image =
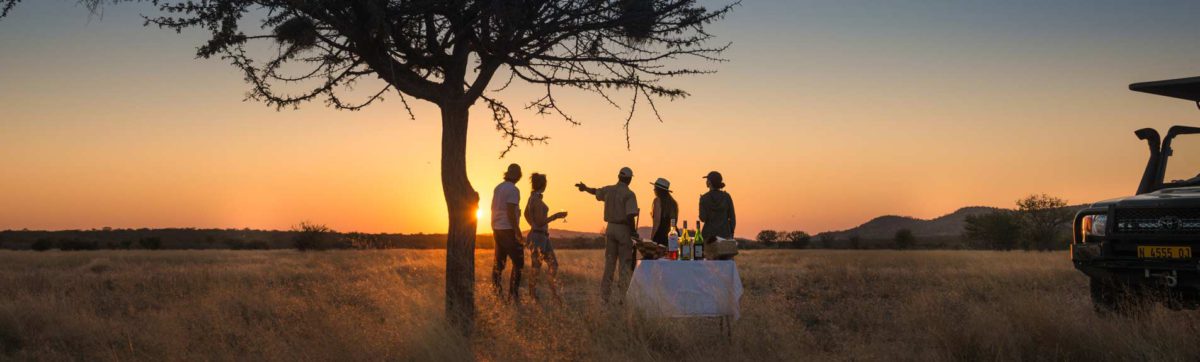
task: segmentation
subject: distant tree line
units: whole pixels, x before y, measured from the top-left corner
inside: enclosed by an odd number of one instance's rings
[[[757,247],[768,248],[786,248],[803,249],[808,247],[812,240],[812,236],[804,231],[790,231],[762,230],[757,235],[755,241],[759,244],[741,243],[740,247],[744,247],[753,248]]]
[[[176,249],[193,250],[216,249],[252,250],[292,249],[307,250],[357,249],[361,250],[384,249],[445,249],[445,234],[342,233],[316,223],[303,222],[288,230],[213,229],[178,228],[164,229],[122,229],[106,228],[86,230],[43,231],[23,230],[0,230],[0,248],[14,250],[28,250],[43,251],[52,250],[75,251],[102,250],[157,250]],[[589,237],[555,238],[555,247],[563,249],[602,249],[605,241],[599,236]],[[476,242],[479,248],[491,248],[494,242],[491,235],[479,235]]]
[[[0,231],[0,248],[42,251],[51,250],[77,251],[98,250],[221,249],[248,250],[292,249],[307,251],[338,249],[437,249],[445,247],[445,236],[437,234],[389,234],[341,233],[319,224],[304,221],[286,232],[242,229],[108,229],[48,231],[10,230]],[[897,230],[891,239],[866,240],[855,234],[840,239],[837,233],[824,233],[814,236],[804,231],[761,230],[754,240],[738,239],[740,248],[784,248],[799,249],[822,248],[853,249],[936,249],[1057,250],[1066,248],[1070,237],[1070,225],[1074,212],[1063,199],[1043,194],[1026,196],[1016,202],[1017,210],[998,210],[966,217],[961,237],[917,237],[913,231],[906,228]],[[603,237],[555,238],[555,247],[563,249],[598,249],[604,246]],[[477,248],[491,248],[494,242],[490,235],[479,235],[477,239]]]

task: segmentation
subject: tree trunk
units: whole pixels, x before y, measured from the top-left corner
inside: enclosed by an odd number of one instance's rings
[[[461,106],[441,105],[442,124],[441,180],[449,218],[449,225],[446,249],[446,274],[445,305],[447,317],[450,323],[466,335],[470,335],[473,329],[475,314],[474,296],[475,288],[475,253],[476,227],[475,212],[478,206],[479,198],[478,194],[473,188],[467,176],[465,157],[466,153],[469,105]]]

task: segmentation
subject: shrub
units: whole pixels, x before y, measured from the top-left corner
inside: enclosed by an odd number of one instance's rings
[[[270,250],[270,245],[263,241],[244,241],[236,239],[229,239],[224,242],[230,249],[237,250]]]
[[[142,249],[151,250],[156,250],[161,249],[162,245],[162,241],[160,237],[147,237],[139,239],[138,244]]]
[[[1069,225],[1074,213],[1068,208],[1066,200],[1044,194],[1032,195],[1017,201],[1018,208],[1022,223],[1022,228],[1026,241],[1025,249],[1051,250],[1064,248],[1068,245],[1061,242],[1063,234],[1070,231]]]
[[[1011,250],[1017,247],[1018,240],[1022,232],[1022,223],[1018,214],[1007,210],[998,210],[987,213],[976,215],[970,215],[965,218],[963,234],[964,239],[985,243],[986,247],[995,250]]]
[[[808,247],[812,238],[809,234],[803,231],[793,231],[786,234],[786,239],[791,243],[793,248],[803,249]]]
[[[911,248],[915,243],[915,237],[913,233],[910,229],[905,228],[897,231],[894,237],[895,247],[898,249],[903,250]]]
[[[829,233],[822,233],[824,234],[819,234],[817,238],[820,244],[819,247],[826,248],[833,248],[838,241],[838,239],[836,235]]]
[[[295,233],[293,240],[296,249],[301,251],[316,250],[325,250],[336,247],[335,232],[326,226],[305,221],[291,229]]]
[[[772,244],[779,240],[779,232],[774,230],[763,230],[759,232],[756,238],[759,242],[766,244]]]
[[[368,249],[384,249],[388,248],[388,242],[382,237],[378,235],[374,235],[358,233],[353,233],[346,236],[351,248],[367,250]],[[561,244],[562,241],[556,241]]]
[[[72,251],[95,250],[99,250],[99,244],[94,241],[87,241],[76,239],[63,239],[58,241],[58,249],[65,251]]]
[[[31,249],[37,251],[45,251],[49,250],[53,248],[53,242],[48,239],[43,238],[37,240],[31,244]]]

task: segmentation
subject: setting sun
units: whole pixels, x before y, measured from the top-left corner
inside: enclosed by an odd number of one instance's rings
[[[485,210],[480,208],[481,209],[477,209],[475,213],[476,220],[483,220],[485,217]]]

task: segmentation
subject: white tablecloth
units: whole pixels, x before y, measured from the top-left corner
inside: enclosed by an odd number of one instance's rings
[[[631,281],[627,294],[627,300],[635,307],[651,316],[674,317],[703,316],[731,316],[735,319],[740,318],[739,301],[744,289],[734,261],[730,260],[679,261],[663,260],[641,260],[638,264]]]

